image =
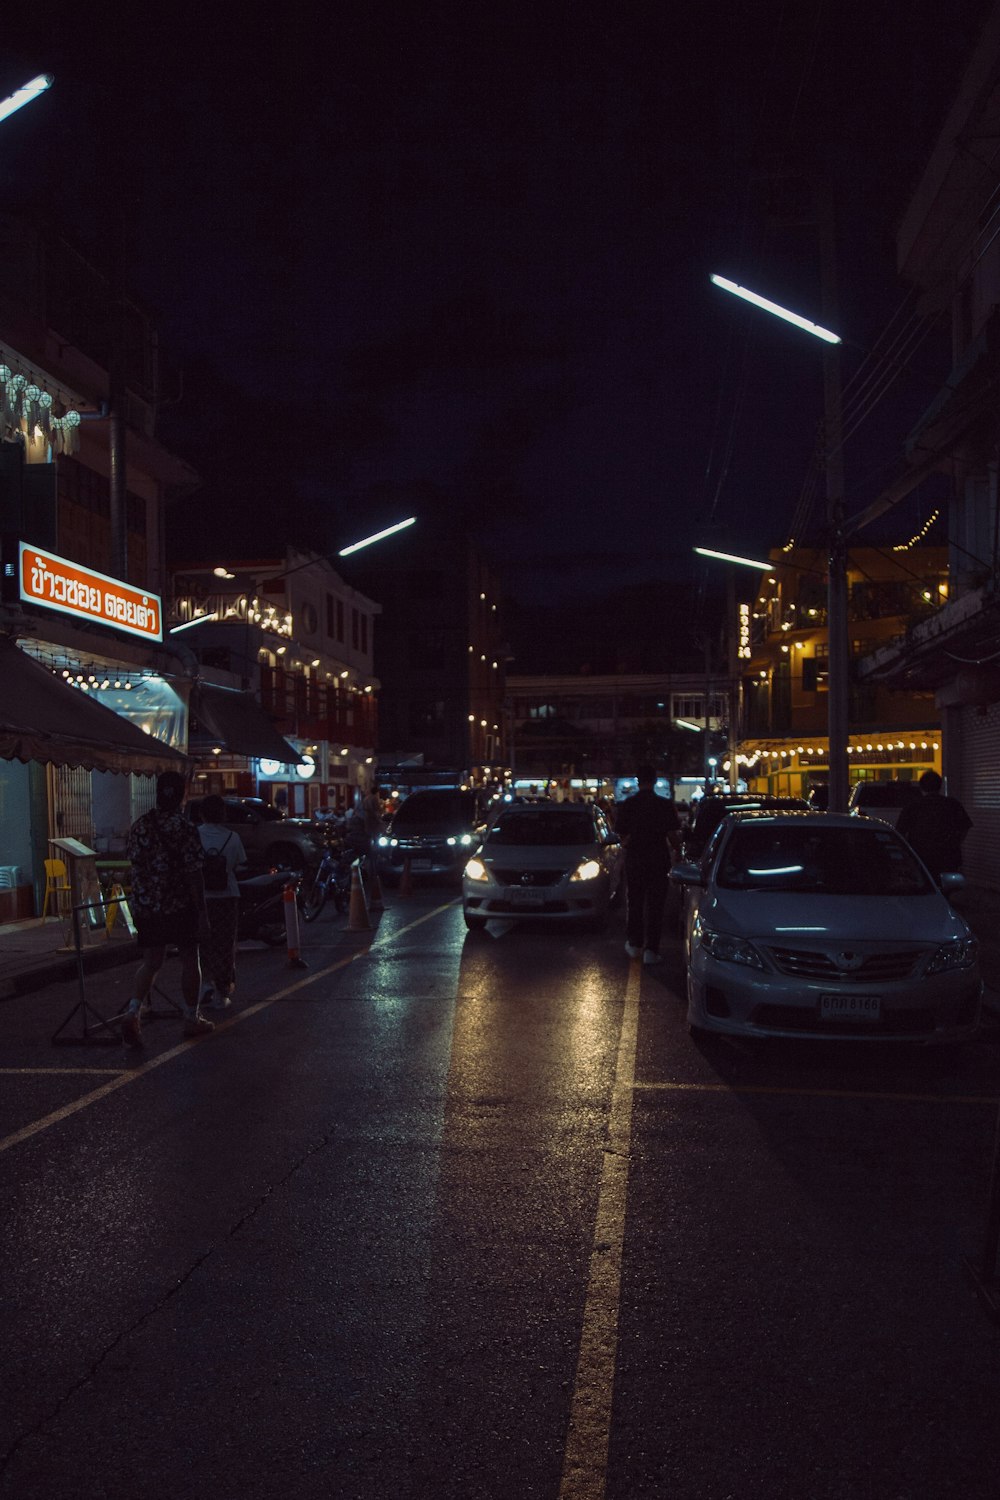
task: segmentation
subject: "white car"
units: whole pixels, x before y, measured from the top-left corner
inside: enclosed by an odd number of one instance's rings
[[[953,1042],[973,1036],[979,1024],[982,992],[976,938],[902,838],[885,822],[836,813],[728,814],[708,844],[700,862],[674,865],[670,878],[685,887],[688,1024],[694,1033]]]
[[[547,802],[515,803],[503,809],[488,830],[478,851],[466,864],[463,876],[463,913],[468,929],[481,928],[490,918],[585,923],[597,931],[607,923],[609,912],[624,888],[624,850],[601,810],[593,805]]]

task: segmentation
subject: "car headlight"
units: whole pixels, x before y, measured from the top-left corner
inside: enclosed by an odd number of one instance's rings
[[[465,833],[461,835],[459,842],[464,847],[468,847],[474,844],[476,841],[475,835],[469,833]]]
[[[958,969],[969,969],[975,964],[978,951],[978,943],[976,938],[970,935],[964,938],[953,940],[940,946],[932,956],[926,970],[927,975],[946,972]]]
[[[752,943],[745,939],[718,932],[700,924],[695,930],[695,935],[706,952],[719,961],[739,964],[764,970],[763,960]]]
[[[382,848],[388,847],[390,843],[390,839],[384,835],[378,836],[377,842],[378,846]]]
[[[467,878],[473,881],[488,881],[490,877],[487,868],[479,858],[474,857],[466,863],[464,874]]]
[[[580,881],[588,881],[596,879],[602,873],[602,867],[599,862],[593,859],[584,859],[577,867],[570,876],[571,882]]]

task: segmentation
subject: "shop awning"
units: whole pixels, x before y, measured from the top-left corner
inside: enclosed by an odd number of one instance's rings
[[[274,760],[282,764],[299,764],[303,760],[297,750],[283,738],[251,693],[196,681],[192,690],[191,711],[202,731],[233,754]],[[198,740],[198,734],[192,725],[189,738]]]
[[[148,735],[126,719],[66,683],[6,638],[0,638],[0,758],[125,773],[154,774],[167,769],[184,770],[187,764],[185,755]]]

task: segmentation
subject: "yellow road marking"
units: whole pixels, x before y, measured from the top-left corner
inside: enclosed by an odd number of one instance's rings
[[[755,1085],[733,1085],[717,1083],[646,1082],[634,1082],[635,1091],[691,1092],[788,1096],[808,1098],[832,1098],[889,1102],[948,1103],[978,1105],[995,1105],[1000,1103],[1000,1096],[972,1096],[883,1092],[856,1090],[819,1089]]]
[[[125,1072],[120,1072],[107,1083],[65,1106],[0,1139],[0,1154],[107,1097],[117,1090],[135,1082],[199,1044],[204,1038],[191,1038]],[[321,970],[307,975],[222,1022],[216,1024],[216,1032],[229,1029],[266,1009],[273,1004],[323,979],[368,955],[372,948],[379,946],[376,934],[372,942]],[[449,901],[409,923],[391,935],[393,941],[454,905],[454,901]]]
[[[605,1493],[617,1341],[638,1021],[638,1000],[642,970],[636,965],[630,965],[622,1023],[589,1270],[579,1354],[564,1456],[559,1500],[601,1500]]]
[[[124,1071],[122,1067],[111,1068],[85,1067],[30,1067],[14,1068],[0,1067],[0,1076],[43,1075],[115,1075]]]

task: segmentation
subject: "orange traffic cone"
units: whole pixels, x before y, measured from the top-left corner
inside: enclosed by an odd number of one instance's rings
[[[356,860],[351,866],[351,882],[349,912],[348,930],[355,931],[370,930],[371,924],[368,911],[368,907],[360,871],[360,862]]]
[[[374,857],[369,856],[369,876],[368,903],[370,907],[384,907],[382,891],[377,871],[377,867]]]
[[[399,895],[404,896],[411,895],[413,890],[411,874],[411,865],[410,858],[407,856],[404,860],[402,873],[399,888]]]
[[[308,964],[301,958],[299,943],[298,911],[296,897],[296,882],[290,879],[285,886],[283,893],[283,903],[286,933],[286,942],[289,966],[297,968],[306,968]]]

